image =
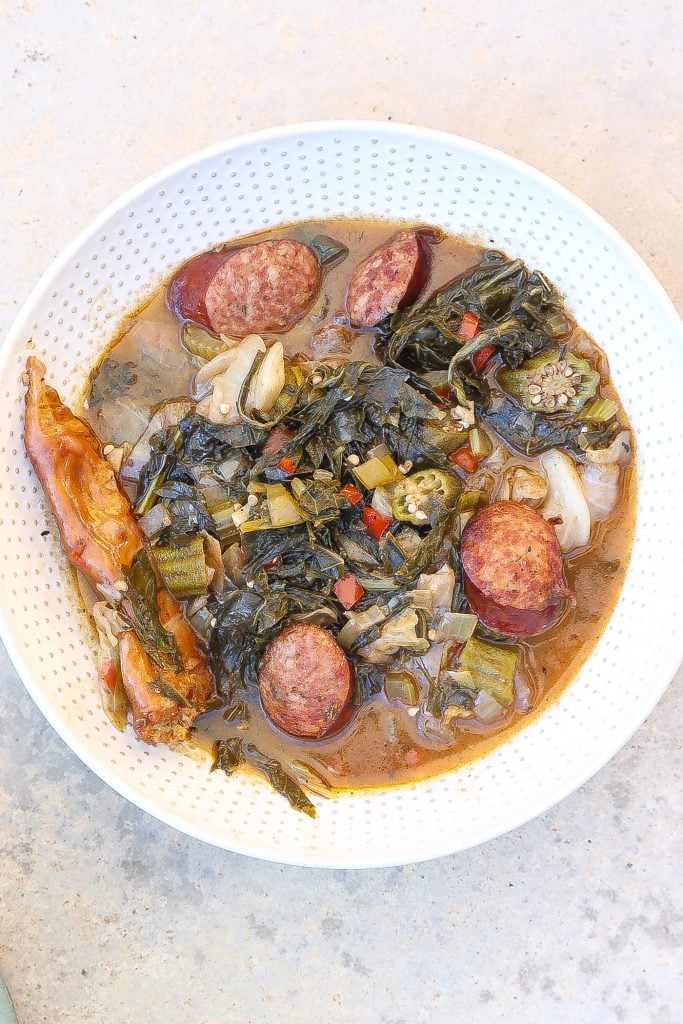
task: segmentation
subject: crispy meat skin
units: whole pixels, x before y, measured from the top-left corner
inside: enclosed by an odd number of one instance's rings
[[[56,391],[44,383],[45,367],[32,356],[27,363],[28,386],[26,396],[25,447],[58,524],[63,548],[73,564],[85,574],[94,589],[100,584],[111,588],[144,544],[144,537],[134,517],[127,497],[119,488],[112,467],[102,454],[99,442],[88,426],[63,404]],[[176,599],[161,583],[158,592],[159,618],[165,628],[174,634],[184,666],[181,672],[160,672],[146,655],[133,631],[127,631],[120,637],[124,686],[133,711],[133,724],[137,735],[147,743],[177,742],[185,738],[194,718],[203,710],[214,689],[206,658]],[[150,666],[155,677],[161,675],[181,697],[181,702],[168,701],[149,686]]]

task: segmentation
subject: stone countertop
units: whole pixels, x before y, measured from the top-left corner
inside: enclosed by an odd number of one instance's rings
[[[21,1024],[313,1024],[420,1024],[514,1022],[676,1024],[683,1018],[681,783],[682,672],[631,743],[592,781],[539,819],[484,847],[428,864],[365,872],[308,870],[263,863],[218,851],[176,833],[121,799],[83,766],[43,720],[3,653],[0,657],[0,968],[12,990]],[[37,276],[93,215],[130,185],[180,156],[244,131],[288,122],[337,117],[395,119],[453,131],[515,154],[557,178],[602,213],[640,252],[682,308],[683,280],[680,269],[683,78],[680,70],[681,8],[673,3],[546,4],[483,0],[475,4],[291,1],[163,2],[14,0],[0,11],[1,139],[0,250],[4,254],[0,330],[4,334]]]

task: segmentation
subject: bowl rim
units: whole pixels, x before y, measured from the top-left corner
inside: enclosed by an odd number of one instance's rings
[[[609,239],[632,268],[653,290],[661,311],[669,322],[673,333],[683,342],[683,322],[659,279],[631,245],[601,215],[553,177],[496,148],[453,133],[406,123],[357,119],[330,119],[288,124],[240,134],[194,152],[171,163],[124,191],[86,224],[74,239],[51,261],[29,293],[12,322],[0,350],[0,376],[4,374],[22,341],[22,325],[37,300],[78,251],[111,217],[174,174],[187,170],[198,162],[228,153],[234,149],[293,136],[309,136],[318,133],[369,132],[408,140],[418,138],[461,148],[475,156],[495,161],[523,175],[527,180],[552,190]],[[658,685],[641,701],[620,730],[615,730],[596,754],[586,760],[582,771],[547,797],[526,803],[524,810],[510,815],[501,828],[500,821],[474,840],[454,848],[452,842],[433,845],[428,852],[407,856],[361,856],[352,861],[323,854],[293,856],[261,850],[256,843],[231,839],[229,847],[205,825],[167,809],[158,807],[153,800],[129,787],[124,780],[94,755],[70,728],[53,720],[51,703],[34,684],[21,647],[15,639],[4,601],[0,601],[0,636],[21,681],[48,723],[83,763],[117,793],[157,819],[182,833],[224,850],[272,862],[298,866],[336,868],[380,868],[425,861],[468,850],[520,827],[553,807],[584,785],[624,747],[663,697],[683,658],[683,631],[671,648],[669,657],[660,671]],[[419,782],[405,785],[405,789],[420,786]],[[333,799],[344,799],[343,792]]]

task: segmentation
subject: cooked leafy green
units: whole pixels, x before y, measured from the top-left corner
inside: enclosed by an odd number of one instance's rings
[[[479,264],[437,290],[421,305],[395,314],[384,333],[386,361],[392,366],[403,365],[419,374],[448,368],[451,387],[460,402],[467,398],[486,400],[486,386],[477,375],[466,371],[465,360],[484,347],[493,346],[500,352],[504,363],[513,369],[554,341],[569,336],[574,325],[563,309],[560,295],[540,272],[529,273],[521,260],[512,260],[495,251],[487,251]],[[479,319],[479,333],[468,343],[459,334],[464,315],[475,313]]]
[[[136,554],[130,567],[122,569],[122,575],[127,586],[121,612],[129,619],[131,625],[147,654],[160,668],[178,671],[182,669],[182,661],[175,636],[164,628],[160,622],[158,603],[158,586],[156,572],[149,554],[146,548],[142,548]]]
[[[440,677],[438,683],[431,688],[426,704],[427,713],[441,718],[448,707],[457,707],[471,712],[478,692],[468,688],[450,678],[448,673],[443,673]]]
[[[554,448],[562,448],[577,456],[582,456],[585,446],[607,447],[621,428],[616,420],[602,424],[588,425],[578,416],[555,415],[551,417],[525,409],[506,396],[497,395],[490,409],[480,409],[479,414],[484,424],[492,429],[516,451],[529,456],[534,456]]]
[[[317,234],[306,244],[315,252],[321,267],[330,268],[345,259],[348,255],[349,250],[346,246],[332,238],[323,234]]]
[[[136,363],[130,361],[122,362],[107,356],[98,368],[96,379],[92,383],[87,402],[87,408],[92,409],[103,403],[126,393],[137,381]]]
[[[140,477],[137,514],[163,503],[165,530],[154,535],[161,557],[184,544],[196,558],[181,580],[185,595],[198,598],[209,655],[225,719],[238,725],[242,736],[217,743],[213,764],[230,774],[244,764],[260,772],[299,810],[316,813],[301,788],[301,766],[282,764],[248,742],[249,720],[260,707],[258,668],[264,649],[290,620],[317,623],[337,636],[353,664],[355,707],[382,693],[408,693],[426,715],[445,719],[478,716],[484,690],[505,707],[512,701],[514,660],[509,644],[477,623],[465,597],[459,547],[462,522],[488,497],[499,470],[493,434],[515,451],[531,457],[556,447],[582,458],[587,447],[608,445],[619,429],[616,403],[602,397],[594,357],[570,356],[573,325],[555,288],[539,272],[529,272],[522,262],[489,250],[479,263],[417,305],[394,314],[378,328],[377,353],[383,362],[293,359],[285,365],[285,387],[264,421],[253,411],[249,396],[263,366],[257,359],[243,382],[237,406],[240,422],[231,426],[213,424],[195,412],[150,439],[151,456]],[[154,567],[141,565],[127,582],[134,626],[159,665],[173,666],[174,648],[157,620]],[[324,235],[309,240],[323,268],[345,258],[347,249]],[[390,659],[405,685],[384,684]],[[160,677],[157,692],[178,701],[174,688]],[[460,652],[460,671],[440,670],[441,663],[456,664]],[[453,623],[466,614],[467,631]],[[470,460],[457,456],[467,444]],[[421,681],[410,683],[413,667]]]
[[[233,738],[219,741],[214,744],[212,770],[220,769],[230,776],[241,766],[249,766],[265,776],[277,792],[288,800],[293,808],[312,817],[316,816],[315,806],[309,799],[302,788],[284,768],[280,762],[267,756],[250,743],[240,738]]]

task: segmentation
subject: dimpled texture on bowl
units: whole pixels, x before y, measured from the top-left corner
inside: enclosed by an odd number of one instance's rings
[[[679,423],[683,354],[680,322],[656,279],[623,240],[585,205],[545,176],[502,154],[463,139],[408,126],[342,122],[296,126],[245,137],[197,155],[155,176],[114,204],[50,268],[27,301],[4,346],[2,356],[0,430],[0,590],[2,635],[23,681],[48,720],[85,763],[128,799],[180,830],[227,849],[284,862],[334,866],[368,866],[408,862],[458,851],[500,834],[543,811],[582,783],[613,755],[647,716],[665,689],[683,653],[680,600],[683,538],[680,522],[683,438]],[[23,450],[23,372],[28,337],[47,368],[47,379],[69,404],[81,393],[87,373],[125,315],[182,261],[215,243],[280,224],[330,216],[360,214],[429,223],[473,237],[542,269],[565,292],[570,309],[609,355],[614,380],[637,435],[639,492],[636,537],[631,562],[617,607],[595,651],[560,698],[541,716],[493,751],[465,767],[414,785],[317,799],[317,820],[296,813],[267,785],[246,774],[207,773],[207,764],[138,742],[130,729],[118,734],[101,711],[96,687],[93,631],[81,608],[42,493]]]

